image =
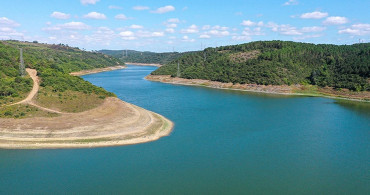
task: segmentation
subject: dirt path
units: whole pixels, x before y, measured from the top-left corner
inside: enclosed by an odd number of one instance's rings
[[[37,75],[37,71],[35,69],[31,69],[27,68],[26,70],[27,72],[30,76],[33,81],[33,87],[31,91],[27,97],[23,100],[19,102],[11,104],[11,105],[15,105],[25,103],[30,103],[36,94],[38,93],[39,89],[39,79]]]
[[[35,97],[39,90],[40,81],[38,76],[37,75],[37,70],[28,68],[27,67],[26,71],[30,76],[33,81],[33,87],[31,91],[27,97],[24,100],[8,105],[9,106],[21,104],[28,104],[38,108],[45,111],[54,113],[63,114],[62,112],[58,111],[43,107],[38,105],[32,101],[34,97]]]

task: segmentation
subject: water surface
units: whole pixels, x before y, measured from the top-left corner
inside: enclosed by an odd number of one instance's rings
[[[154,142],[129,146],[89,149],[43,150],[0,150],[0,194],[79,193],[86,194],[109,193],[140,194],[362,194],[370,194],[370,108],[366,105],[347,103],[324,98],[275,96],[261,94],[166,84],[147,81],[142,78],[149,74],[155,67],[130,66],[126,69],[83,76],[83,78],[116,94],[123,100],[164,115],[175,123],[175,128],[171,135]]]

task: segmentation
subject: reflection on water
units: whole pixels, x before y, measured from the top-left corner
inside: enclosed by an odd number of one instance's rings
[[[366,102],[349,101],[347,100],[338,100],[334,103],[341,106],[347,109],[349,109],[356,112],[367,115],[369,118],[370,116],[370,103]]]

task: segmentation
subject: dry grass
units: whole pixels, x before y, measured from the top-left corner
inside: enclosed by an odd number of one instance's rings
[[[23,118],[42,117],[54,117],[59,116],[58,114],[47,112],[30,105],[18,104],[17,105],[7,106],[0,109],[0,118]]]
[[[97,107],[103,103],[105,98],[92,93],[93,94],[87,94],[80,92],[71,91],[59,92],[53,92],[48,88],[41,88],[37,95],[36,99],[36,103],[41,106],[55,110],[63,112],[67,112],[74,113],[86,111]]]

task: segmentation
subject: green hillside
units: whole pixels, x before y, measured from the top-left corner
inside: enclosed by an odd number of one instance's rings
[[[76,112],[85,110],[95,106],[106,97],[115,95],[99,87],[95,86],[79,77],[69,75],[70,72],[78,71],[88,69],[101,68],[110,66],[114,66],[125,63],[116,58],[99,53],[82,51],[82,50],[64,45],[53,45],[13,41],[0,41],[0,106],[16,102],[24,98],[32,88],[33,83],[31,78],[27,76],[23,77],[19,77],[19,48],[23,48],[24,61],[27,68],[36,69],[41,80],[41,88],[37,100],[42,105],[51,104],[56,108],[60,110],[66,109],[73,104],[73,108],[70,112]],[[88,102],[94,102],[89,107],[77,101],[78,99]]]
[[[127,57],[126,54],[126,50],[101,50],[98,52],[105,54],[110,55],[114,57],[119,58],[124,62],[141,63],[162,64],[166,64],[184,55],[184,53],[172,52],[161,53],[149,52],[147,51],[143,52],[131,50],[127,50]]]
[[[370,91],[370,43],[357,44],[351,45],[335,45],[323,44],[317,45],[313,44],[281,41],[259,41],[239,45],[219,47],[217,48],[208,48],[203,51],[187,54],[163,66],[152,73],[154,75],[177,75],[177,63],[180,62],[180,77],[190,79],[203,79],[223,82],[242,83],[240,84],[249,83],[269,85],[296,84],[308,84],[338,88],[345,88],[357,91]]]

